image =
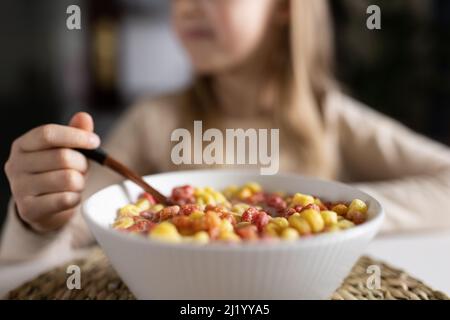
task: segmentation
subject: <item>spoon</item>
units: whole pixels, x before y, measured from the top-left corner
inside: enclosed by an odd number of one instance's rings
[[[88,158],[98,163],[111,169],[117,173],[128,179],[132,181],[139,186],[146,192],[153,196],[159,203],[165,204],[169,204],[168,199],[162,194],[151,186],[139,175],[134,172],[122,163],[115,159],[109,155],[101,148],[98,148],[93,150],[81,149],[74,149],[81,153]]]

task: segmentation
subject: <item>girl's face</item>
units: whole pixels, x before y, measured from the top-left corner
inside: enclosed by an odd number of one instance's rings
[[[240,65],[254,53],[262,44],[265,38],[267,29],[271,21],[277,0],[172,0],[172,22],[180,40],[189,55],[195,71],[204,74],[210,74],[226,70]]]

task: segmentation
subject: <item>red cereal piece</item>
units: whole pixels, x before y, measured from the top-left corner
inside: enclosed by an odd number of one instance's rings
[[[284,210],[287,206],[286,202],[285,202],[281,196],[274,194],[270,194],[266,196],[266,202],[269,207],[272,207],[279,211],[282,210]]]
[[[180,214],[188,216],[193,212],[199,210],[200,210],[199,206],[195,204],[186,204],[181,206]]]
[[[244,211],[244,212],[241,217],[242,221],[247,222],[253,222],[254,215],[255,216],[258,212],[257,208],[251,207]]]
[[[154,197],[150,194],[146,192],[143,192],[139,197],[139,199],[147,199],[151,205],[153,205],[157,203],[157,202]]]
[[[195,203],[194,189],[193,187],[189,185],[184,185],[186,186],[182,186],[174,188],[173,188],[170,199],[173,203],[176,203],[180,205],[190,204]]]
[[[326,208],[325,210],[331,210],[334,206],[335,205],[331,202],[323,202],[323,204],[324,204]]]
[[[267,225],[270,219],[270,217],[267,213],[263,211],[259,211],[253,218],[253,224],[256,225],[256,226],[260,232],[262,231],[265,225]]]
[[[182,186],[173,188],[172,192],[172,196],[175,197],[186,197],[193,196],[194,194],[194,189],[192,186],[188,185],[186,185]]]
[[[288,208],[284,210],[283,209],[280,213],[279,211],[279,216],[288,218],[288,217],[297,212],[295,209],[296,208]]]
[[[365,214],[361,213],[363,212],[356,211],[352,211],[347,214],[347,215],[350,220],[357,225],[362,224],[366,219]]]
[[[150,231],[155,225],[156,227],[156,223],[150,221],[145,219],[140,219],[139,221],[135,221],[135,224],[134,224],[126,229],[126,231],[132,232],[136,232],[141,233],[141,232],[146,233]]]

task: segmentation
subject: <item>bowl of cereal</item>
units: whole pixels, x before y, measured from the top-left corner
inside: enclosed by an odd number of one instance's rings
[[[83,206],[83,214],[89,227],[117,272],[138,299],[328,299],[339,286],[381,225],[384,213],[378,201],[367,194],[345,184],[288,174],[262,176],[252,171],[199,170],[164,173],[144,177],[156,188],[170,197],[170,205],[160,204],[129,181],[102,189],[86,200]]]

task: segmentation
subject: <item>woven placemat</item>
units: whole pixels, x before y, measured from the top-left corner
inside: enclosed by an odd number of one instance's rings
[[[15,289],[8,294],[8,299],[84,299],[104,300],[109,299],[136,299],[117,275],[100,249],[96,248],[85,258],[72,261],[62,266],[45,273]],[[338,300],[395,300],[399,299],[418,300],[449,300],[448,296],[441,292],[433,290],[420,281],[413,278],[403,271],[367,257],[361,257],[341,286],[333,295],[331,299]],[[69,265],[78,265],[81,270],[81,289],[68,290],[66,282],[68,275],[66,271]],[[368,289],[367,280],[370,275],[366,272],[368,267],[374,265],[380,268],[381,284],[379,289]]]

